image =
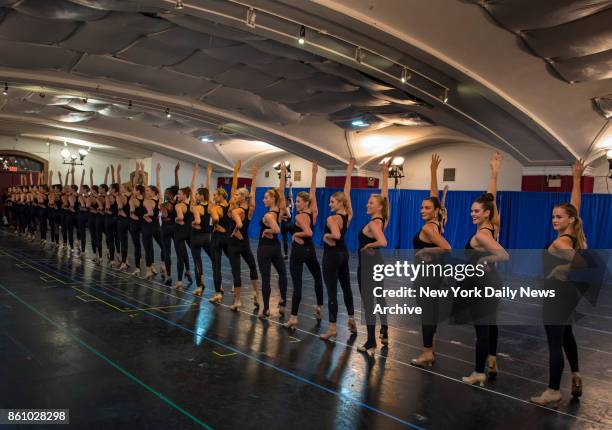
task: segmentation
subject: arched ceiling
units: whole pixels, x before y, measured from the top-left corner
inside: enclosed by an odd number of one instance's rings
[[[236,159],[249,160],[278,148],[318,162],[329,169],[339,168],[353,155],[361,167],[405,146],[436,142],[478,141],[505,150],[525,165],[561,165],[588,150],[606,120],[593,106],[592,98],[612,93],[609,79],[570,85],[548,74],[538,59],[509,41],[514,36],[491,21],[480,7],[460,0],[429,0],[425,2],[381,1],[189,0],[178,10],[174,0],[0,0],[0,87],[5,80],[9,91],[0,101],[0,132],[21,129],[21,133],[94,137],[113,144],[183,158],[212,161],[218,168],[230,168]],[[519,65],[498,77],[496,62],[511,64]],[[306,43],[297,43],[302,24]]]

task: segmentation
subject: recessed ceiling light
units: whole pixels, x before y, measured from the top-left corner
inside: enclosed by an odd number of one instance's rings
[[[370,125],[362,120],[354,120],[351,122],[352,126],[359,127],[365,127]]]

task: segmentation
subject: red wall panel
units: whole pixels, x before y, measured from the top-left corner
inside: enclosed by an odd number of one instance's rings
[[[250,188],[252,182],[252,178],[242,178],[238,177],[238,187],[245,187]],[[219,177],[217,183],[217,187],[222,187],[226,185],[231,185],[232,179],[232,177]]]
[[[357,189],[360,188],[379,188],[379,182],[378,178],[374,178],[373,186],[368,186],[368,177],[351,176],[351,188]],[[344,188],[346,176],[326,176],[325,188]]]
[[[571,192],[573,181],[573,179],[571,175],[561,176],[561,186],[552,188],[547,185],[547,175],[539,175],[535,176],[522,176],[522,184],[521,191],[538,192]],[[593,193],[594,182],[594,178],[589,176],[583,176],[581,183],[582,193]]]

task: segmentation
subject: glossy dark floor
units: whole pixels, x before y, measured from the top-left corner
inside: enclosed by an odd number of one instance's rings
[[[437,341],[437,362],[430,371],[407,364],[420,352],[420,328],[390,330],[391,344],[372,362],[354,349],[365,340],[364,326],[356,337],[349,336],[341,298],[338,341],[333,345],[322,341],[316,335],[327,326],[317,327],[313,314],[314,301],[310,274],[305,274],[305,294],[300,316],[300,330],[290,333],[280,325],[278,316],[263,323],[252,314],[248,273],[244,271],[243,311],[236,313],[228,309],[231,302],[229,265],[224,259],[225,298],[222,306],[209,305],[210,286],[201,300],[192,295],[193,285],[182,292],[126,275],[112,268],[95,266],[92,262],[56,255],[50,250],[0,230],[0,381],[0,408],[70,408],[71,428],[189,429],[201,427],[219,429],[390,429],[399,428],[456,429],[565,429],[608,428],[612,426],[612,331],[576,326],[585,392],[580,401],[570,401],[567,369],[562,384],[565,399],[557,412],[528,403],[529,397],[546,389],[548,373],[546,343],[541,328],[500,328],[499,360],[500,376],[483,389],[462,384],[459,377],[470,374],[473,366],[473,327],[445,326],[440,329]],[[204,256],[207,287],[211,285],[209,260]]]

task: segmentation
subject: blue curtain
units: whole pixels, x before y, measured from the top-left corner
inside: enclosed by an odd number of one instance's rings
[[[516,192],[498,192],[497,200],[501,223],[500,242],[507,249],[540,249],[556,238],[551,223],[552,209],[556,204],[569,201],[570,193]],[[420,206],[423,199],[428,196],[429,191],[413,190],[390,190],[389,196],[391,211],[391,215],[386,234],[389,249],[412,249],[412,238],[421,227],[423,222],[420,217]],[[589,247],[593,249],[608,249],[612,247],[612,196],[602,194],[588,194],[582,196],[582,206],[580,210]],[[470,213],[471,203],[483,193],[479,191],[450,191],[447,196],[448,219],[445,236],[453,248],[462,248],[475,230]],[[379,191],[370,189],[357,189],[350,192],[354,216],[345,238],[349,250],[357,250],[357,233],[369,219],[366,213],[365,208],[370,195]],[[319,210],[319,216],[314,231],[314,242],[320,246],[326,218],[331,214],[329,207],[329,197],[339,189],[318,188],[316,193]],[[256,193],[257,205],[249,230],[250,237],[257,238],[259,231],[259,222],[265,211],[262,201],[266,188],[259,187]],[[299,191],[309,191],[304,188],[293,188],[293,201]]]

